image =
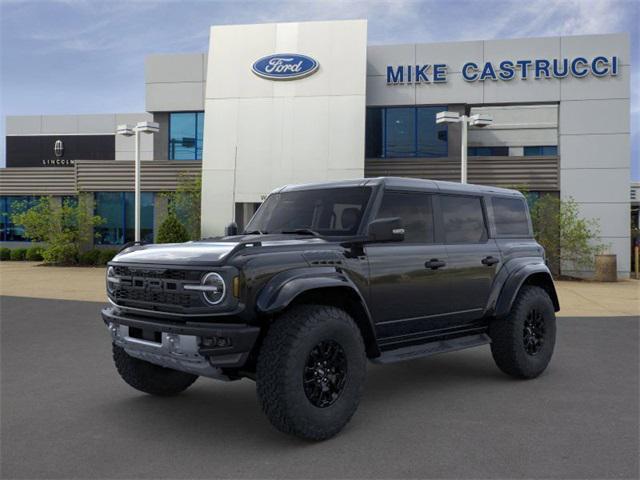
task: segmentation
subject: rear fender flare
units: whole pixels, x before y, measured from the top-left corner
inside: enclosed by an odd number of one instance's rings
[[[495,316],[501,318],[505,317],[509,313],[518,293],[525,282],[529,280],[532,284],[542,286],[547,292],[551,298],[555,311],[560,311],[559,302],[551,274],[547,266],[543,263],[532,263],[523,265],[508,276],[501,289],[496,305]],[[535,281],[530,280],[535,279]]]

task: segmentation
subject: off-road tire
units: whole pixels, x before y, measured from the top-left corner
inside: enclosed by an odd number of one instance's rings
[[[546,368],[550,361],[554,350],[556,333],[556,322],[554,306],[547,292],[542,288],[535,286],[525,285],[520,290],[509,313],[505,318],[493,320],[490,324],[489,333],[492,340],[491,351],[497,366],[505,373],[516,378],[529,379],[539,376]],[[544,332],[542,338],[542,343],[537,352],[533,354],[527,352],[524,339],[525,331],[525,323],[535,311],[540,313],[543,323]]]
[[[113,357],[117,371],[125,382],[134,388],[145,393],[158,396],[172,396],[180,393],[185,390],[195,382],[198,376],[163,367],[129,356],[123,348],[113,344]]]
[[[257,393],[262,409],[272,424],[280,431],[310,440],[325,440],[337,434],[349,421],[355,412],[361,399],[366,372],[366,354],[361,334],[353,319],[343,310],[329,306],[307,304],[292,307],[275,320],[269,329],[262,345],[257,363]],[[346,372],[342,390],[331,405],[323,407],[315,406],[305,392],[303,378],[313,349],[323,342],[336,342],[341,347],[346,359]]]

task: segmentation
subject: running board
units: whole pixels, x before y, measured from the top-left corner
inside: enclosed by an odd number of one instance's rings
[[[486,334],[477,334],[461,337],[436,341],[424,344],[415,345],[382,352],[381,356],[372,359],[373,362],[382,364],[393,363],[405,360],[464,349],[470,348],[487,344],[491,342],[490,337]]]

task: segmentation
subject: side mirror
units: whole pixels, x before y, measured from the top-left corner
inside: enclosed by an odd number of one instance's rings
[[[225,229],[225,236],[233,236],[238,235],[238,227],[236,223],[232,222],[226,226]]]
[[[395,217],[391,218],[383,218],[374,220],[369,224],[367,233],[368,241],[373,243],[382,242],[398,242],[404,240],[405,231],[399,217]]]

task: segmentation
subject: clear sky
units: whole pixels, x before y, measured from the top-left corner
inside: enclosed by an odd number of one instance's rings
[[[10,115],[129,112],[144,111],[144,57],[151,53],[174,52],[199,52],[207,50],[209,26],[219,24],[366,18],[369,22],[369,44],[382,44],[623,32],[630,32],[632,47],[632,178],[639,180],[640,138],[640,32],[640,0],[449,0],[415,1],[405,0],[381,1],[295,0],[283,1],[151,1],[81,0],[35,1],[0,0],[0,37],[1,67],[0,128],[4,136],[4,116]],[[0,166],[5,165],[4,140],[0,148]]]

